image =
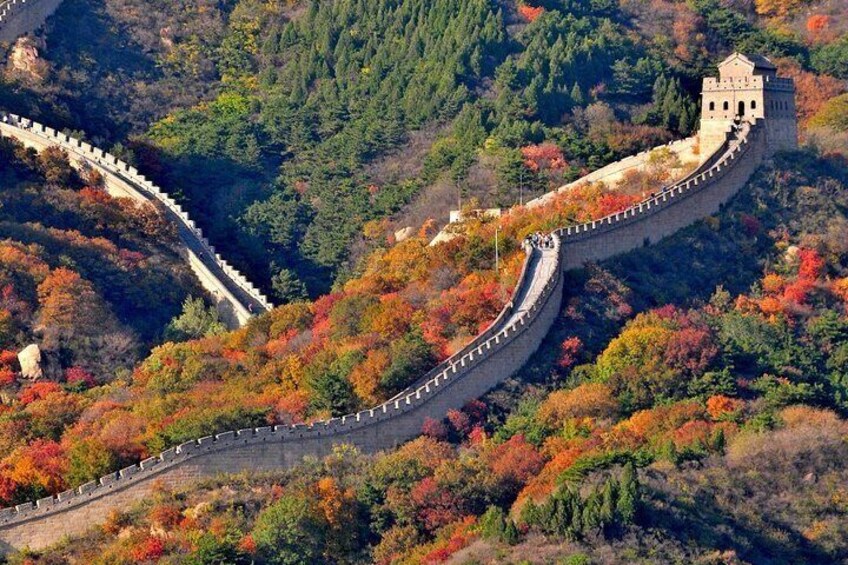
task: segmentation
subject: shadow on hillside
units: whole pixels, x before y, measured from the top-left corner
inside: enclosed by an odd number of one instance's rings
[[[659,529],[663,535],[675,539],[684,547],[710,547],[722,551],[732,550],[740,559],[750,563],[777,564],[804,563],[833,563],[833,557],[817,547],[794,529],[775,518],[763,515],[759,518],[764,522],[756,527],[722,509],[713,497],[704,493],[676,495],[661,488],[648,488],[645,494],[646,507],[641,514],[641,527]],[[769,535],[768,531],[779,532],[779,536]]]
[[[827,184],[827,177],[840,177],[838,166],[809,152],[799,151],[776,157],[776,166],[760,168],[735,198],[716,215],[700,221],[655,244],[565,275],[563,310],[538,351],[524,368],[501,388],[490,394],[489,401],[500,410],[507,410],[516,405],[521,392],[529,387],[558,388],[564,385],[555,367],[561,353],[560,345],[567,337],[578,336],[584,345],[584,360],[588,361],[601,352],[626,322],[639,312],[669,304],[684,308],[705,304],[720,285],[733,296],[747,291],[761,278],[765,265],[776,258],[775,238],[785,227],[794,237],[811,230],[825,233],[827,222],[844,212],[840,207],[848,195],[837,196],[821,192],[811,197],[806,185]]]

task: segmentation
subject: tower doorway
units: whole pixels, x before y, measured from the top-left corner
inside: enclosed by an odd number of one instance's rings
[[[744,117],[745,113],[745,105],[744,101],[739,101],[737,115],[741,117]]]

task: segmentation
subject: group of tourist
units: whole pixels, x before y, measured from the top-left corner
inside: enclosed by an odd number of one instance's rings
[[[553,235],[549,234],[543,234],[540,232],[535,232],[529,235],[524,239],[525,244],[539,249],[554,249],[554,242]]]

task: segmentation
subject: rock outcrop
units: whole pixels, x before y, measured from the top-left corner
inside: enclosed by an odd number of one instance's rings
[[[40,349],[37,344],[30,344],[18,353],[18,360],[21,367],[21,374],[24,379],[33,380],[37,380],[43,377],[43,372],[42,363],[43,357]]]

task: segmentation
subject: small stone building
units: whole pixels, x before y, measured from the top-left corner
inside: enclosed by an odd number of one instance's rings
[[[794,84],[792,79],[777,76],[777,68],[768,58],[757,55],[752,56],[734,53],[718,65],[719,77],[704,77],[702,91],[702,107],[700,135],[701,156],[707,157],[724,142],[727,133],[734,122],[749,121],[765,118],[766,141],[768,153],[780,150],[797,148],[797,128],[794,98]]]

